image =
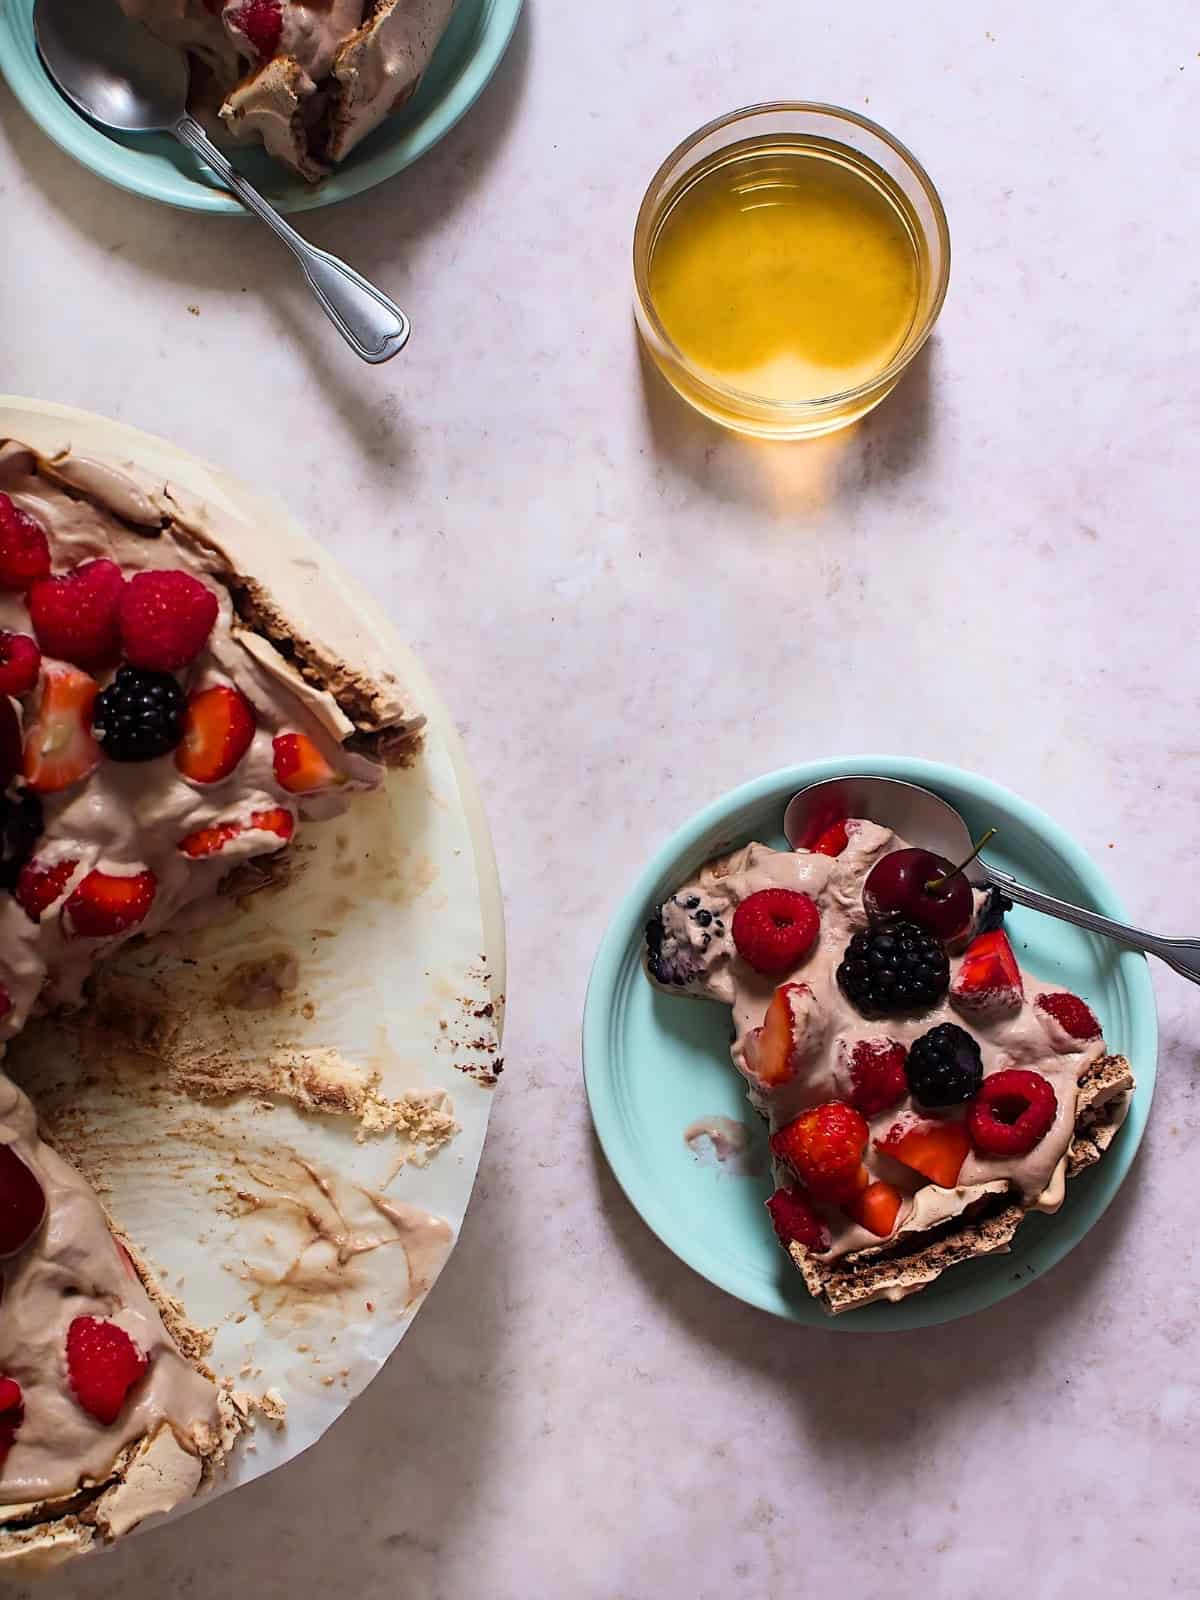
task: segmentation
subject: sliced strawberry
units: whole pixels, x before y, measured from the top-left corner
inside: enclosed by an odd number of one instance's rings
[[[110,1426],[117,1420],[131,1390],[148,1369],[149,1361],[118,1323],[86,1316],[73,1319],[68,1329],[66,1351],[67,1370],[71,1387],[81,1407],[100,1422]]]
[[[252,813],[248,825],[248,831],[256,831],[272,833],[285,843],[291,839],[295,830],[295,820],[291,812],[282,807],[274,807]]]
[[[23,1250],[41,1226],[46,1210],[45,1194],[37,1177],[9,1144],[0,1145],[0,1257],[7,1258]]]
[[[179,844],[180,851],[193,859],[202,859],[217,854],[231,841],[248,832],[270,833],[276,836],[282,844],[290,841],[295,825],[293,815],[281,806],[252,813],[247,823],[243,824],[231,821],[217,823],[189,834]]]
[[[996,929],[979,936],[968,946],[959,969],[950,986],[950,997],[959,1010],[978,1015],[993,1015],[1019,1009],[1023,1001],[1023,987],[1019,968],[1010,943],[1003,929]]]
[[[798,1190],[779,1188],[765,1203],[779,1241],[786,1249],[793,1241],[820,1253],[829,1247],[830,1237],[827,1228],[802,1194]]]
[[[245,755],[253,739],[256,728],[254,713],[249,701],[234,686],[217,685],[197,692],[189,697],[182,741],[177,748],[175,758],[178,771],[194,782],[209,784],[219,782],[231,774]]]
[[[879,1237],[886,1238],[893,1232],[903,1200],[901,1191],[889,1183],[879,1180],[871,1183],[856,1196],[843,1205],[844,1212],[861,1226]]]
[[[291,732],[276,737],[273,742],[273,760],[275,776],[281,787],[290,792],[306,793],[344,781],[325,758],[313,740],[303,733]]]
[[[800,983],[786,983],[777,989],[760,1027],[753,1031],[747,1046],[747,1059],[756,1079],[765,1086],[774,1088],[795,1078],[800,1065],[793,1007],[793,1002],[812,995],[810,986]]]
[[[926,1177],[935,1184],[945,1187],[954,1187],[970,1147],[970,1138],[962,1122],[921,1120],[897,1123],[883,1137],[875,1140],[876,1148]]]
[[[17,507],[7,493],[0,493],[0,589],[12,592],[24,592],[35,580],[46,576],[50,571],[50,555],[47,537],[40,524],[26,512]]]
[[[79,863],[75,858],[67,858],[48,866],[35,859],[27,863],[20,871],[14,892],[15,898],[32,922],[39,922],[42,915],[62,897]]]
[[[23,764],[24,775],[30,787],[41,794],[64,789],[88,776],[100,762],[100,746],[92,735],[92,712],[99,686],[89,675],[73,667],[53,661],[44,667],[41,696],[36,717],[25,737]]]
[[[828,826],[812,846],[812,852],[836,858],[845,850],[850,839],[860,828],[859,822],[851,819],[845,819]]]
[[[6,1376],[0,1376],[0,1467],[2,1467],[15,1440],[16,1434],[22,1424],[24,1417],[23,1395],[18,1382]]]
[[[111,937],[124,933],[142,922],[152,906],[157,886],[156,876],[148,870],[126,875],[110,874],[95,868],[86,875],[69,898],[63,911],[69,933],[76,937],[98,938]]]

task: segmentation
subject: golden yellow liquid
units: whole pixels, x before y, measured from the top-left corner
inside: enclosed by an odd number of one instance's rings
[[[648,294],[665,331],[684,356],[712,380],[773,402],[804,402],[839,394],[879,375],[899,351],[919,312],[926,263],[919,228],[904,195],[882,169],[844,146],[823,140],[774,138],[728,147],[689,174],[667,200],[650,252]]]

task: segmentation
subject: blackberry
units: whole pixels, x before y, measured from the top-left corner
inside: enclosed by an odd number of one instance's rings
[[[964,1103],[977,1095],[983,1080],[980,1046],[969,1033],[951,1022],[934,1027],[911,1045],[905,1064],[905,1071],[910,1091],[916,1100],[927,1107],[941,1107]]]
[[[0,887],[10,891],[14,889],[21,870],[30,857],[43,830],[43,815],[41,802],[38,795],[30,789],[22,789],[14,795],[6,793],[0,794]]]
[[[1003,895],[997,887],[989,886],[977,913],[972,934],[973,938],[1001,927],[1006,914],[1013,909],[1013,902]]]
[[[936,1005],[949,990],[949,962],[940,940],[913,923],[902,921],[871,927],[853,936],[837,970],[837,982],[854,1006],[865,1018],[895,1016],[926,1011]]]
[[[647,966],[652,977],[661,984],[667,986],[685,986],[696,973],[685,951],[680,950],[677,939],[667,933],[661,913],[646,923],[645,930]]]
[[[168,754],[181,741],[187,702],[185,694],[174,677],[169,674],[122,665],[112,683],[97,696],[93,714],[93,731],[109,759],[125,762],[147,761]]]

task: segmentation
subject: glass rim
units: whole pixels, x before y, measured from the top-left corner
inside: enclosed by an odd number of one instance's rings
[[[878,122],[847,108],[819,101],[771,101],[755,103],[711,119],[682,140],[663,160],[649,182],[638,211],[633,238],[633,262],[636,305],[641,332],[657,353],[685,372],[690,382],[715,400],[726,399],[776,415],[800,415],[852,404],[893,383],[924,347],[941,312],[948,289],[951,254],[949,227],[941,197],[926,169],[912,151]],[[848,389],[806,400],[782,401],[715,381],[684,354],[663,327],[648,290],[649,234],[658,213],[667,173],[706,138],[745,119],[771,114],[800,116],[821,115],[852,124],[882,141],[909,170],[930,203],[935,234],[941,249],[941,262],[934,293],[919,330],[878,374]]]

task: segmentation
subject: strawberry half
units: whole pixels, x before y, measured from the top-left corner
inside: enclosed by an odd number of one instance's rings
[[[87,874],[67,900],[63,911],[68,932],[75,937],[100,938],[117,936],[140,924],[149,912],[156,894],[157,880],[150,870],[124,875],[110,874],[95,868]]]
[[[1024,999],[1020,971],[1010,943],[1003,929],[996,929],[979,936],[968,946],[959,969],[950,986],[950,997],[958,1010],[976,1015],[994,1015],[1019,1009]]]
[[[100,762],[100,748],[91,731],[93,707],[99,687],[90,676],[74,667],[53,661],[44,667],[41,696],[36,717],[26,734],[23,758],[23,773],[30,787],[41,794],[64,789],[88,776]]]
[[[73,1319],[68,1330],[66,1348],[67,1367],[70,1384],[81,1407],[104,1425],[113,1425],[124,1406],[129,1392],[147,1370],[149,1362],[125,1331],[114,1322],[86,1316]]]
[[[868,1174],[861,1160],[869,1137],[868,1125],[862,1116],[847,1104],[835,1101],[826,1103],[804,1112],[771,1135],[769,1142],[772,1153],[793,1172],[818,1200],[843,1203],[868,1183]]]
[[[850,819],[846,819],[834,823],[825,829],[812,846],[812,852],[832,857],[836,857],[843,853],[847,846],[850,838],[860,830],[860,822]]]
[[[799,1068],[799,1054],[796,1024],[793,1003],[811,996],[810,986],[800,983],[786,983],[777,989],[767,1010],[762,1025],[753,1031],[747,1045],[747,1061],[757,1081],[770,1089],[794,1079]]]
[[[209,784],[221,781],[233,772],[248,750],[256,730],[254,713],[249,701],[234,686],[216,685],[189,696],[182,740],[176,750],[175,759],[178,770],[193,782]]]
[[[343,781],[321,752],[313,740],[303,733],[291,732],[276,737],[273,742],[273,762],[275,776],[281,787],[290,792],[303,793],[314,791]]]
[[[293,835],[295,824],[292,814],[281,806],[252,813],[247,823],[243,824],[231,821],[218,823],[196,831],[181,840],[178,849],[192,859],[203,859],[219,853],[231,841],[248,832],[257,832],[275,835],[281,845],[287,843]]]
[[[879,1180],[871,1183],[856,1196],[842,1206],[845,1213],[870,1232],[881,1238],[889,1237],[894,1229],[903,1199],[901,1191],[886,1181]]]
[[[928,1120],[895,1124],[884,1136],[875,1141],[876,1148],[942,1187],[954,1187],[970,1147],[970,1138],[963,1123]]]
[[[73,858],[67,858],[48,866],[36,860],[29,861],[21,870],[14,890],[14,897],[32,922],[39,922],[43,914],[63,896],[79,862]]]

